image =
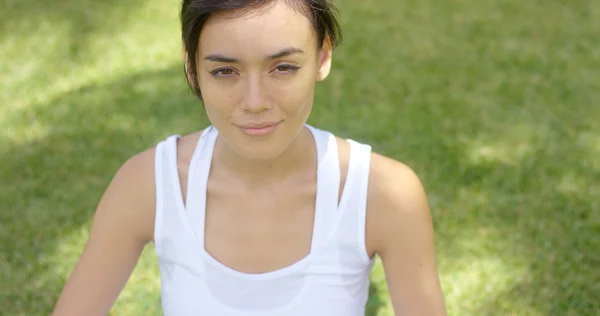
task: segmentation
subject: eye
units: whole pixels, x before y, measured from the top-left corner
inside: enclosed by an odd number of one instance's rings
[[[228,68],[219,68],[221,69],[216,69],[210,72],[213,76],[218,77],[229,77],[234,75],[235,73],[236,72],[232,69]]]
[[[280,65],[274,69],[279,73],[285,74],[292,73],[293,73],[300,69],[300,67],[284,64],[285,65]]]

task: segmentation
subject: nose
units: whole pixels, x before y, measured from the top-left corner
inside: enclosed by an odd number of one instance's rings
[[[270,106],[268,102],[267,94],[266,88],[259,75],[248,76],[245,86],[244,97],[243,97],[241,106],[243,111],[249,113],[259,113],[270,110]]]

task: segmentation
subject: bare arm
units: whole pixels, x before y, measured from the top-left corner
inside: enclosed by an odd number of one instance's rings
[[[91,228],[89,238],[81,256],[63,290],[53,312],[53,316],[98,315],[106,315],[109,311],[132,272],[146,243],[152,239],[154,222],[155,193],[154,176],[154,150],[150,150],[128,160],[119,170],[105,192],[97,208]]]
[[[431,216],[425,193],[418,178],[410,168],[396,161],[374,154],[369,193],[369,214],[367,220],[367,241],[382,259],[391,299],[396,315],[443,316],[447,314],[437,270],[434,241],[434,234]]]

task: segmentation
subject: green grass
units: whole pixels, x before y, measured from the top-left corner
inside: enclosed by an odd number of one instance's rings
[[[592,315],[600,309],[600,131],[600,1],[532,0],[381,1],[349,0],[341,3],[345,43],[335,52],[334,71],[328,80],[317,88],[316,105],[309,123],[373,145],[375,150],[409,164],[420,175],[429,195],[436,231],[439,266],[448,307],[452,315]],[[173,133],[185,134],[208,124],[202,109],[188,91],[181,70],[177,13],[179,1],[102,1],[80,0],[58,1],[4,0],[0,12],[0,245],[0,304],[3,315],[48,315],[83,246],[95,206],[114,172],[128,157]],[[148,247],[111,314],[116,315],[160,315],[159,278],[152,246]],[[392,315],[381,265],[375,266],[369,315]]]

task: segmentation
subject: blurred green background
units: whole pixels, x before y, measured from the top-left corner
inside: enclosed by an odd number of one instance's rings
[[[428,192],[435,223],[440,274],[449,311],[453,315],[598,315],[600,311],[600,24],[600,1],[570,0],[454,0],[450,1],[340,0],[344,42],[335,53],[334,69],[327,81],[318,85],[315,108],[309,123],[372,145],[375,150],[410,165],[420,176]],[[90,221],[99,199],[118,167],[130,156],[157,143],[169,135],[190,133],[208,124],[201,105],[190,95],[182,71],[178,18],[179,0],[68,0],[58,1],[2,0],[0,14],[0,315],[48,315],[86,240]],[[154,251],[149,245],[111,315],[160,315],[159,279]],[[380,264],[373,271],[369,315],[393,315]]]

